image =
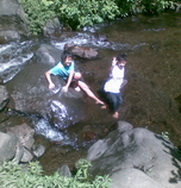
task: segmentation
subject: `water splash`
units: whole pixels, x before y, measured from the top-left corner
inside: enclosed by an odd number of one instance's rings
[[[41,135],[48,139],[52,141],[60,142],[64,140],[64,136],[62,132],[61,132],[55,128],[52,127],[47,120],[43,119],[40,119],[35,125],[35,133],[39,135]]]
[[[61,102],[57,101],[53,100],[50,106],[52,112],[51,112],[53,116],[53,122],[55,127],[62,130],[68,127],[72,124],[73,124],[74,120],[74,119],[70,114],[70,112],[69,112],[67,107],[63,104]]]
[[[78,33],[78,34],[71,38],[67,38],[63,40],[65,41],[51,41],[51,44],[55,47],[63,51],[65,44],[69,43],[80,46],[87,46],[95,48],[109,49],[116,50],[120,50],[124,49],[131,50],[132,46],[126,43],[125,44],[123,43],[111,42],[107,40],[104,36],[100,36],[96,37],[92,34],[90,33]]]

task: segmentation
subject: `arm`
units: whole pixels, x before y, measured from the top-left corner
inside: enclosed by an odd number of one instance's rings
[[[114,67],[117,63],[117,61],[116,57],[113,57],[112,63],[110,69],[110,71],[111,73]]]
[[[65,92],[69,91],[68,90],[68,86],[69,87],[72,81],[74,73],[73,69],[72,71],[70,71],[67,81],[66,85],[61,89]]]
[[[51,89],[55,88],[55,84],[52,82],[51,78],[51,74],[50,70],[46,72],[45,71],[45,76],[48,82],[49,86],[48,88]]]

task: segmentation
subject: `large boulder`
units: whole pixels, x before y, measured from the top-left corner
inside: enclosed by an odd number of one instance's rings
[[[55,90],[48,90],[48,83],[45,77],[45,72],[54,66],[58,61],[58,57],[60,58],[62,52],[48,45],[41,45],[35,54],[36,54],[31,62],[27,63],[23,69],[11,82],[7,83],[7,89],[11,98],[11,100],[8,107],[27,114],[37,114],[38,117],[46,119],[49,123],[59,129],[63,129],[79,121],[83,116],[84,112],[84,108],[83,93],[75,91],[73,88],[69,88],[68,92],[62,92],[61,90],[65,83],[60,77],[56,76],[52,76],[52,79],[56,86]]]
[[[25,18],[24,16],[24,12],[18,0],[1,0],[0,3],[0,16],[18,16],[24,19]]]
[[[133,128],[132,125],[126,122],[120,121],[118,124],[118,129],[109,134],[106,138],[98,141],[89,149],[87,159],[91,161],[93,165],[91,171],[93,175],[100,174],[109,174],[113,181],[111,188],[159,188],[163,187],[172,188],[181,188],[181,183],[180,179],[181,175],[180,173],[181,165],[181,155],[178,151],[176,147],[167,139],[160,135],[154,133],[144,128]]]
[[[21,5],[18,0],[1,0],[0,3],[0,26],[1,24],[0,33],[0,43],[6,43],[10,41],[17,41],[21,39],[21,36],[26,36],[31,32],[28,32],[27,27],[27,19],[25,18],[25,14],[23,9]]]

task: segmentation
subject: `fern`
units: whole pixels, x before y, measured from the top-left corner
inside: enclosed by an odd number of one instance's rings
[[[111,182],[109,177],[107,176],[97,176],[92,180],[88,172],[89,167],[91,167],[91,163],[84,159],[80,159],[76,164],[77,172],[74,177],[66,177],[60,176],[57,171],[52,175],[48,176],[43,174],[43,170],[38,161],[34,162],[30,162],[28,165],[28,168],[23,168],[25,167],[21,164],[17,164],[13,162],[4,162],[0,167],[0,180],[1,188],[51,188],[105,188],[109,187],[109,186]]]

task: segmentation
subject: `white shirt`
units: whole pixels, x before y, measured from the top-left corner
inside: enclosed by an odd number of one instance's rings
[[[120,68],[116,65],[117,66],[114,66],[110,74],[110,76],[108,80],[106,82],[104,86],[104,90],[105,92],[118,93],[120,92],[120,88],[122,83],[123,83],[124,77],[124,71],[125,71],[124,67]]]

